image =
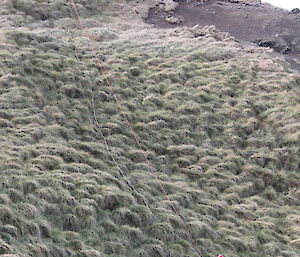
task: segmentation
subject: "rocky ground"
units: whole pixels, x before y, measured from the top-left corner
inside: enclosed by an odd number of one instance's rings
[[[300,70],[300,14],[297,10],[289,11],[266,4],[259,1],[237,1],[209,0],[205,1],[193,0],[182,0],[176,1],[177,7],[171,10],[166,10],[158,5],[150,10],[149,15],[145,20],[148,23],[154,24],[155,28],[171,28],[185,26],[191,27],[197,25],[203,26],[208,25],[215,25],[217,29],[228,32],[233,36],[244,46],[251,46],[252,43],[262,47],[270,47],[277,53],[281,54],[291,65],[294,69]]]

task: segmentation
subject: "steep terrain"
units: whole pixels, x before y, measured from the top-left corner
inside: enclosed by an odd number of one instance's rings
[[[282,55],[296,70],[300,71],[300,13],[296,11],[294,12],[275,7],[260,1],[246,1],[210,0],[206,1],[192,0],[180,0],[175,9],[170,10],[166,10],[158,5],[150,10],[146,22],[153,24],[158,28],[173,28],[179,26],[192,26],[199,25],[203,26],[210,25],[215,25],[219,30],[228,32],[235,37],[236,40],[246,47],[252,44],[256,44],[262,47],[268,47],[274,49],[274,51]]]
[[[0,255],[4,257],[33,257],[166,256],[195,256],[212,257],[222,253],[225,257],[296,257],[300,255],[300,149],[300,78],[281,58],[270,55],[269,49],[255,47],[244,49],[230,34],[218,31],[214,26],[158,30],[142,22],[150,7],[155,5],[154,1],[121,1],[114,3],[99,0],[83,1],[4,0],[0,2],[0,175]],[[164,1],[163,8],[173,5],[170,1]]]

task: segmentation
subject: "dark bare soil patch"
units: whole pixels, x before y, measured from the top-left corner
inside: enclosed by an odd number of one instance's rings
[[[180,26],[211,25],[215,25],[219,30],[228,32],[244,45],[249,43],[255,43],[260,46],[273,48],[276,53],[283,54],[286,60],[290,63],[292,68],[300,70],[300,14],[296,12],[292,12],[263,3],[253,1],[250,3],[239,1],[224,1],[209,0],[204,2],[195,0],[182,0],[178,2],[178,6],[174,12],[166,12],[162,10],[158,6],[151,9],[148,16],[145,21],[152,24],[157,28],[172,28]]]

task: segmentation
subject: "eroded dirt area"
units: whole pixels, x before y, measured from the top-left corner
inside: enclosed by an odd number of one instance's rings
[[[228,32],[233,36],[245,47],[254,44],[263,47],[269,47],[274,49],[274,51],[283,56],[290,63],[292,68],[300,71],[300,13],[292,12],[272,6],[268,4],[257,1],[247,2],[231,0],[209,0],[205,1],[197,0],[177,0],[178,4],[175,10],[166,10],[162,8],[162,4],[158,5],[150,10],[145,22],[152,24],[157,28],[172,28],[180,26],[187,26],[191,27],[197,25],[205,26],[206,25],[215,25],[218,30]]]

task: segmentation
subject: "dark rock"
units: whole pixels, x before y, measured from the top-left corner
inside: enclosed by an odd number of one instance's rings
[[[299,8],[295,8],[291,10],[291,14],[296,14],[300,13],[300,9]]]
[[[288,54],[291,50],[291,49],[287,44],[282,42],[278,42],[274,40],[262,39],[258,39],[260,40],[255,40],[254,43],[261,47],[268,47],[274,49],[274,51],[278,52],[282,54]]]
[[[276,43],[275,41],[268,40],[258,39],[260,40],[255,40],[254,43],[255,43],[259,46],[264,47],[268,47],[272,48],[274,47]]]

